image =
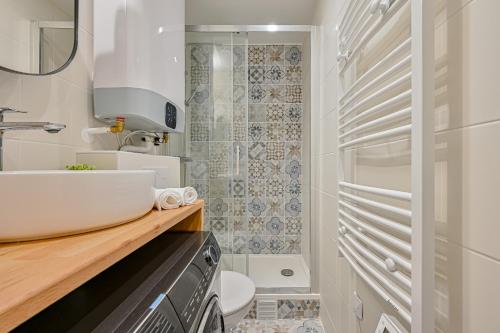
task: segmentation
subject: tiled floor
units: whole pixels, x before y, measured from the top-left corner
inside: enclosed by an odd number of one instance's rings
[[[320,320],[314,319],[292,320],[294,319],[285,319],[281,320],[271,320],[267,321],[263,320],[244,320],[238,324],[238,327],[232,330],[231,333],[325,333]]]

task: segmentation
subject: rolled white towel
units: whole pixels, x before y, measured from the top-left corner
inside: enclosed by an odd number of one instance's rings
[[[182,198],[182,205],[190,205],[194,204],[198,197],[197,191],[192,187],[186,187],[184,188],[171,188],[168,190],[173,191],[174,191],[179,194]]]
[[[166,209],[166,210],[170,209],[174,209],[180,207],[183,203],[183,199],[181,195],[177,191],[170,189],[155,189],[155,205],[158,210]]]

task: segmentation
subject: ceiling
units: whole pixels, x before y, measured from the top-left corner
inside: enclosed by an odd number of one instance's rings
[[[314,9],[315,11],[316,0],[186,0],[186,24],[191,25],[250,25],[275,24],[298,25],[307,25],[312,24]]]

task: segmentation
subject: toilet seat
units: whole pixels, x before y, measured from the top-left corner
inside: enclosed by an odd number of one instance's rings
[[[229,271],[221,271],[221,294],[220,296],[222,312],[226,316],[236,313],[250,304],[253,300],[255,296],[255,285],[248,277],[240,273]]]

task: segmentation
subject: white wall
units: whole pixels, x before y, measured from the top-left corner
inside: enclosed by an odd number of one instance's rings
[[[218,25],[246,25],[269,24],[310,24],[313,16],[316,0],[215,0],[186,0],[186,24],[191,25],[209,24]]]
[[[317,232],[318,236],[315,243],[319,245],[318,268],[316,272],[319,276],[319,291],[321,295],[321,318],[325,326],[326,333],[348,333],[341,318],[347,318],[349,311],[341,294],[340,265],[346,265],[337,258],[336,241],[337,228],[336,195],[336,170],[337,166],[336,145],[336,74],[336,46],[335,23],[340,4],[333,0],[320,0],[318,4],[314,23],[319,26],[318,47],[315,52],[316,58],[312,62],[317,65],[316,69],[319,77],[319,83],[313,90],[320,101],[319,106],[313,109],[311,123],[312,121],[312,199],[311,210],[313,214],[311,219],[319,224]],[[318,83],[313,81],[313,86]]]
[[[372,333],[382,312],[394,314],[393,310],[353,271],[344,258],[338,256],[337,243],[337,233],[338,225],[336,188],[337,178],[337,74],[337,35],[336,28],[337,18],[345,1],[323,0],[318,3],[315,19],[315,23],[321,28],[320,65],[320,109],[314,113],[313,126],[319,129],[319,136],[313,137],[313,147],[318,147],[313,159],[315,175],[313,193],[313,210],[318,214],[312,219],[319,222],[319,282],[321,298],[321,318],[328,332],[347,333],[361,332]],[[399,180],[410,178],[408,164],[380,167],[364,163],[362,155],[373,149],[359,149],[352,152],[354,167],[351,171],[356,182],[381,187],[386,187],[408,191],[407,182]],[[358,321],[352,311],[354,290],[360,296],[364,305],[364,320]],[[387,183],[396,174],[396,183]],[[403,154],[409,146],[403,145]],[[398,146],[391,145],[391,150]]]
[[[39,131],[12,132],[5,134],[4,147],[4,170],[60,169],[67,165],[75,162],[75,151],[92,148],[99,149],[116,149],[116,141],[114,137],[101,137],[90,146],[82,141],[80,134],[82,128],[102,125],[93,119],[92,83],[93,73],[93,26],[92,15],[93,11],[92,0],[80,1],[79,42],[77,55],[69,67],[56,75],[44,77],[23,76],[0,71],[0,105],[12,107],[30,112],[25,115],[6,115],[6,121],[46,121],[64,123],[69,127],[58,134],[49,134]]]
[[[500,243],[497,239],[500,230],[498,200],[500,154],[496,142],[500,141],[499,76],[500,44],[496,42],[500,31],[500,24],[497,18],[500,2],[488,0],[438,0],[436,4],[437,13],[436,18],[436,177],[437,277],[436,282],[437,332],[454,333],[495,332],[500,331],[500,283]],[[381,311],[391,311],[352,271],[343,260],[336,257],[336,219],[335,202],[336,160],[334,143],[336,139],[335,129],[336,119],[335,111],[336,72],[335,68],[336,44],[334,27],[342,0],[320,0],[316,11],[315,22],[322,30],[321,60],[320,71],[322,77],[320,86],[321,104],[320,110],[312,113],[313,128],[319,128],[320,134],[313,146],[318,147],[313,154],[313,210],[320,225],[320,272],[321,316],[328,332],[348,333],[355,332],[372,333]],[[408,163],[403,161],[398,168],[380,168],[364,165],[357,165],[357,180],[374,185],[397,179],[387,186],[408,191]],[[364,302],[365,320],[355,320],[351,307],[353,289],[359,293]],[[401,154],[408,152],[409,147],[402,142],[397,148]],[[362,157],[363,150],[357,156]]]
[[[437,270],[439,274],[436,282],[439,293],[439,326],[444,333],[500,332],[500,317],[497,312],[500,307],[500,243],[497,238],[500,233],[500,211],[498,202],[500,183],[500,152],[497,147],[500,140],[500,67],[498,63],[500,56],[500,22],[497,15],[500,10],[500,2],[488,0],[441,0],[437,2],[436,39],[437,85],[436,130],[436,213],[438,240]]]

